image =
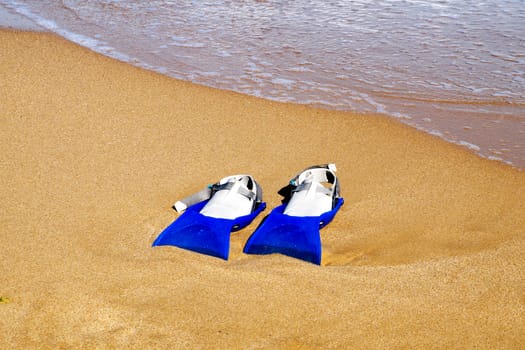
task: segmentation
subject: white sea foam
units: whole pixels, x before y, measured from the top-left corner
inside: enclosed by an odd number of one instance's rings
[[[69,31],[61,27],[54,21],[43,17],[31,11],[28,7],[21,3],[16,1],[10,1],[9,5],[13,10],[29,19],[33,21],[41,27],[57,34],[73,42],[91,49],[95,51],[122,61],[130,62],[131,60],[129,56],[115,50],[115,48],[108,46],[106,42],[80,34]]]
[[[457,142],[460,145],[468,148],[474,151],[478,151],[477,152],[481,151],[481,148],[478,146],[474,144],[470,143],[466,141],[461,140]]]
[[[282,85],[287,86],[289,87],[295,83],[295,81],[293,80],[282,78],[275,78],[270,81],[274,84]]]
[[[39,31],[43,31],[44,29],[29,19],[13,10],[12,7],[5,5],[0,5],[0,27],[12,28],[20,30]]]

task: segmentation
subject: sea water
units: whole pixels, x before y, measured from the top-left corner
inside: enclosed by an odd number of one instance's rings
[[[266,98],[332,109],[385,114],[417,128],[468,148],[483,156],[504,161],[525,170],[525,0],[376,0],[315,0],[305,1],[267,0],[228,1],[124,0],[0,0],[0,6],[42,28],[109,56],[180,79]]]

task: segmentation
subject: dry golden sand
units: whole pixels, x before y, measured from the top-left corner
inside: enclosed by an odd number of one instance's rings
[[[361,349],[432,348],[525,349],[525,174],[502,164],[479,158],[460,148],[380,116],[362,116],[277,103],[185,83],[114,61],[51,35],[2,31],[0,35],[0,124],[1,180],[0,348],[242,349]],[[250,173],[263,185],[269,209],[280,203],[276,192],[296,172],[314,163],[336,162],[346,203],[334,220],[322,233],[324,255],[321,267],[279,255],[249,256],[242,253],[243,244],[264,215],[256,219],[248,228],[232,235],[229,262],[170,247],[150,248],[153,240],[177,215],[169,206],[175,201],[224,176],[237,173]]]

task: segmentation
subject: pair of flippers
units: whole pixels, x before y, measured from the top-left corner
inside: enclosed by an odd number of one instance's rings
[[[309,167],[297,175],[279,193],[284,197],[283,204],[275,208],[262,222],[248,240],[244,248],[244,254],[264,254],[279,253],[316,264],[321,264],[321,243],[319,230],[330,222],[344,202],[340,194],[339,182],[335,174],[336,169],[334,163]],[[175,209],[183,214],[163,231],[153,243],[153,246],[171,245],[228,260],[229,255],[230,233],[241,229],[250,224],[267,206],[262,200],[262,188],[250,175],[236,175],[227,177],[195,194],[174,204]]]

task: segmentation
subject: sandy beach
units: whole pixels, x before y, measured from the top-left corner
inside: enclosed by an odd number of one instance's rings
[[[4,349],[283,349],[524,349],[525,337],[525,173],[495,161],[480,158],[469,151],[381,116],[336,112],[274,102],[182,82],[104,57],[50,34],[2,30],[0,34],[0,179],[2,232],[0,270],[0,347]],[[277,192],[296,173],[312,164],[336,162],[345,203],[333,222],[322,230],[323,258],[321,267],[280,255],[254,256],[242,254],[244,243],[270,209],[281,203]],[[232,235],[229,262],[172,247],[150,247],[159,232],[179,216],[170,205],[229,174],[251,173],[263,187],[268,209],[245,229]]]

